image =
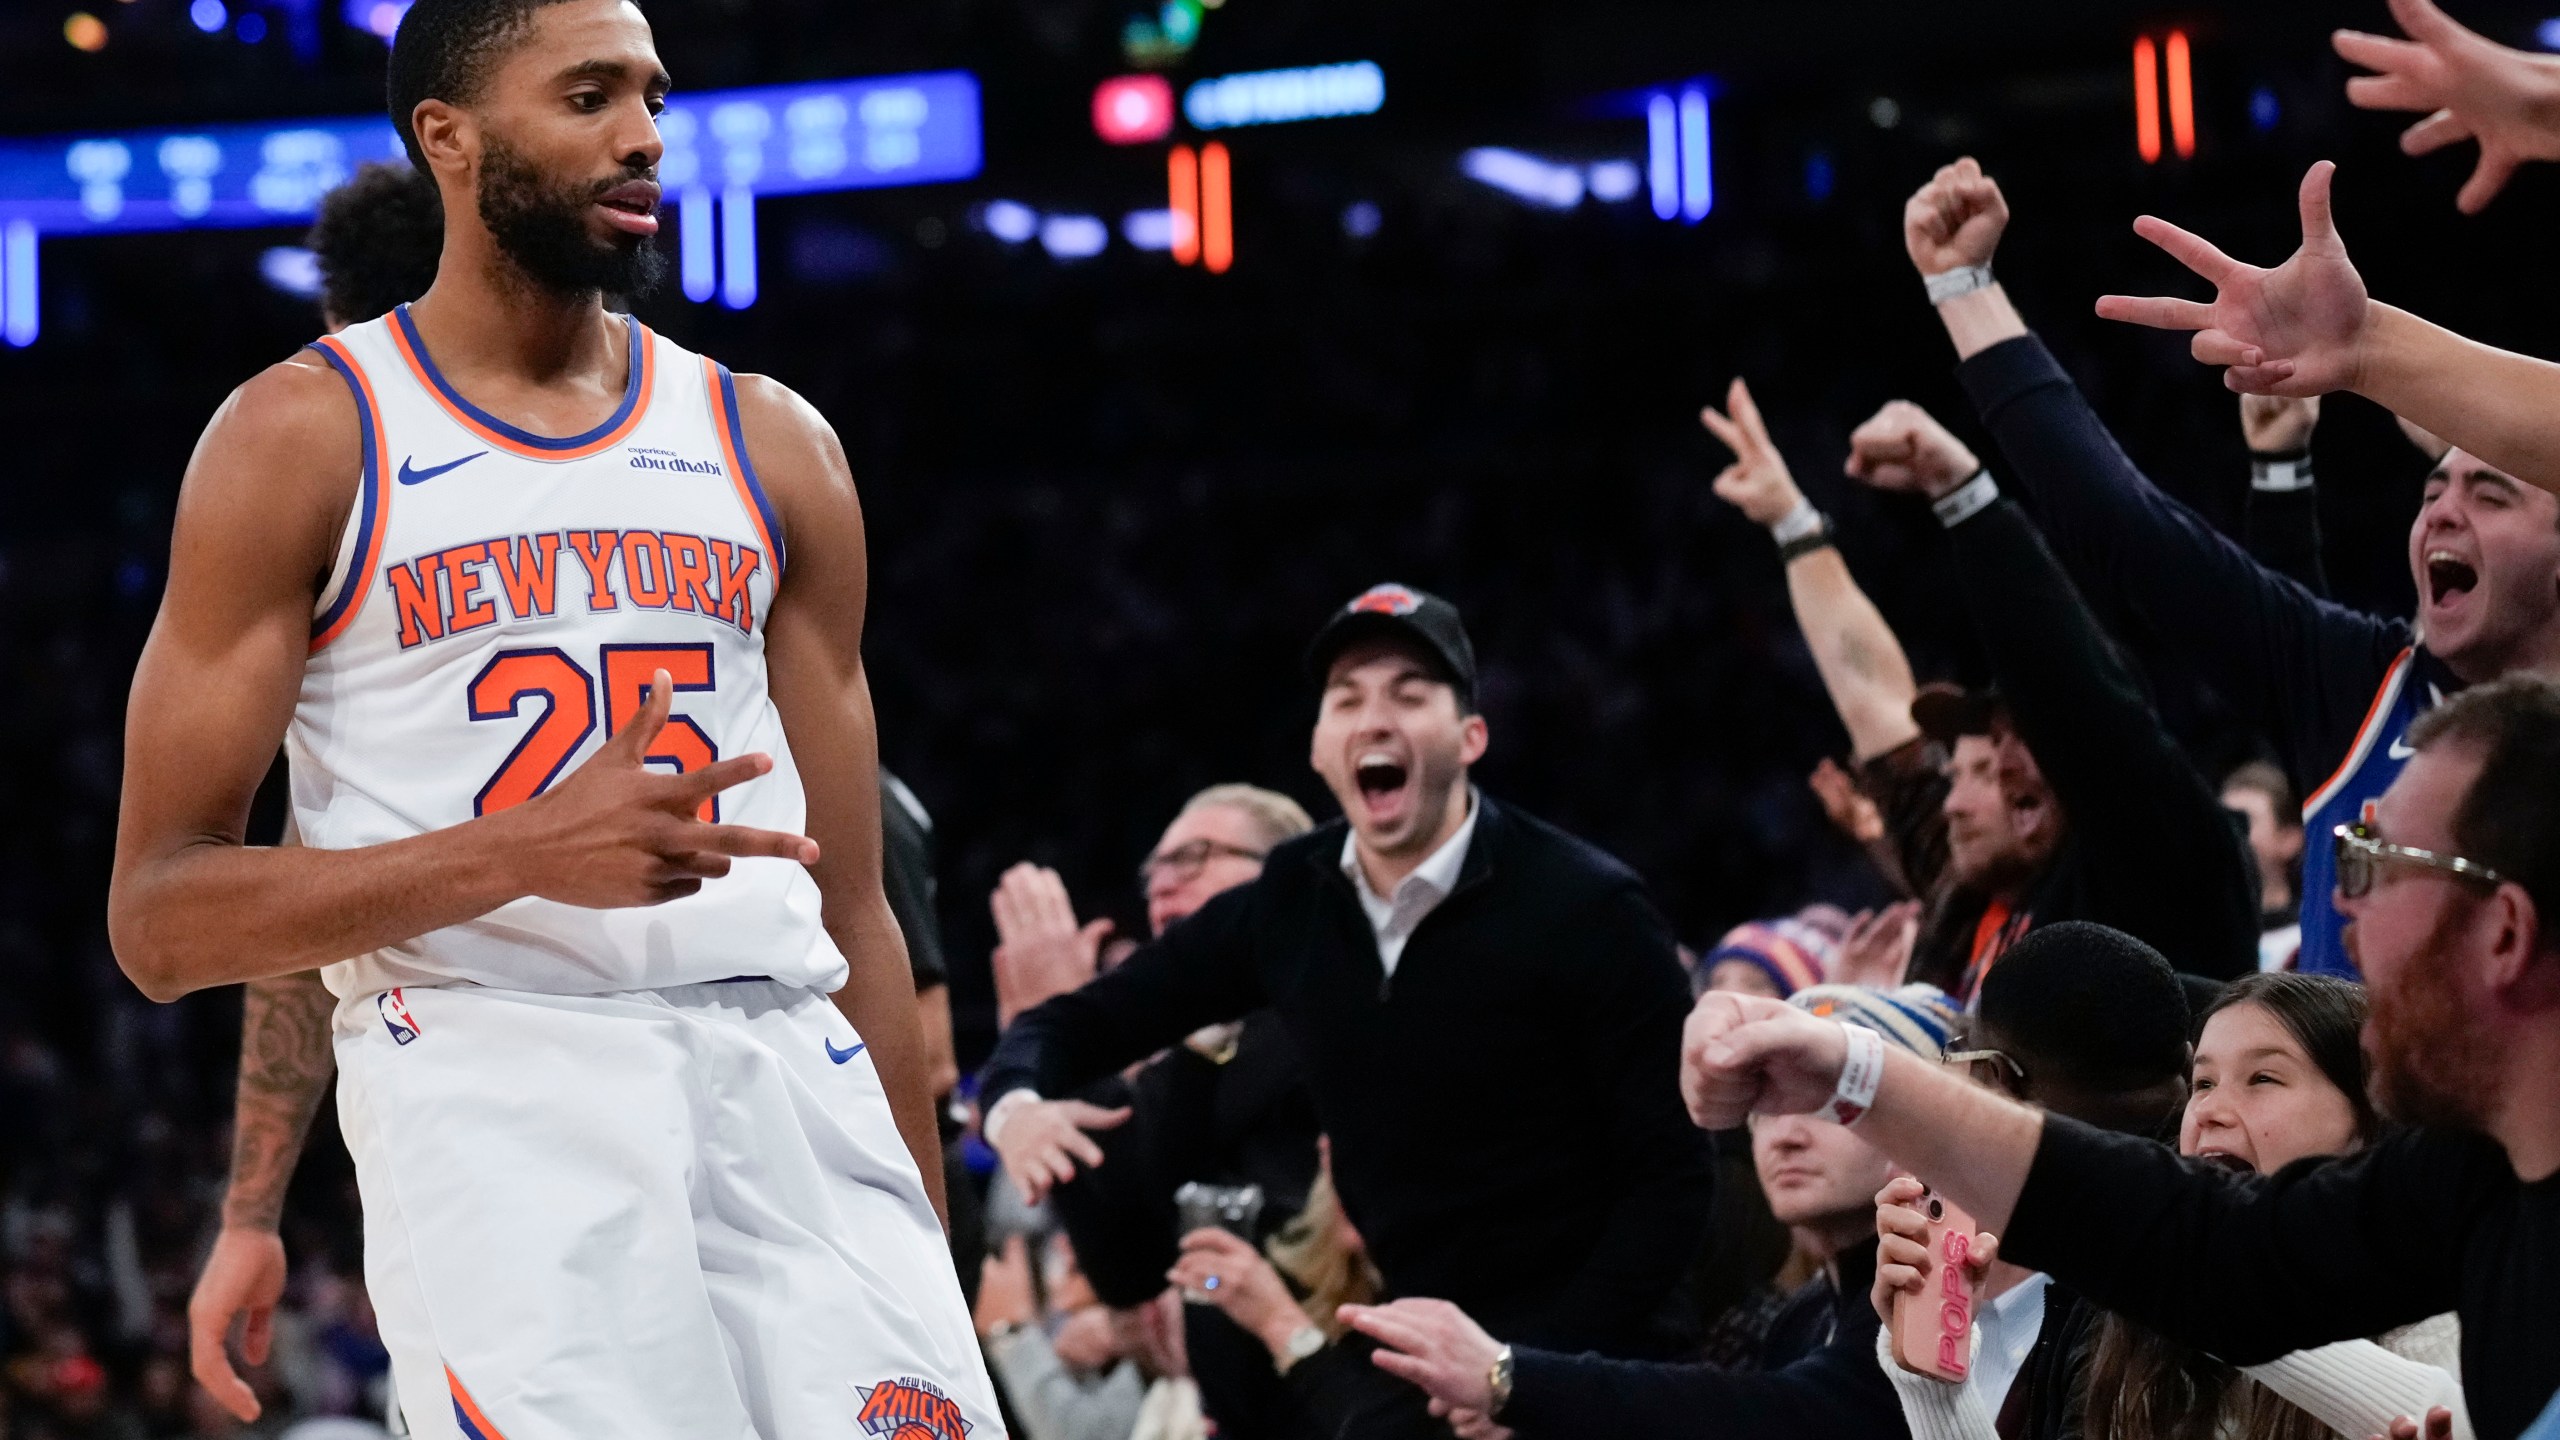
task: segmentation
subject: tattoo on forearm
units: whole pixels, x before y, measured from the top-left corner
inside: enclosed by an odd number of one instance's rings
[[[280,1220],[286,1192],[310,1125],[335,1069],[330,1020],[335,1002],[314,971],[250,983],[247,987],[236,1104],[232,1172],[224,1208],[224,1224],[241,1228],[274,1229]]]

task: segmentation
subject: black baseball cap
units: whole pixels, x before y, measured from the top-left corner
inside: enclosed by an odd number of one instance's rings
[[[1958,737],[1990,735],[2006,718],[2006,704],[1994,688],[1968,690],[1952,683],[1934,682],[1919,688],[1910,707],[1911,716],[1926,737],[1951,752]]]
[[[1469,706],[1475,701],[1476,665],[1472,644],[1456,607],[1448,601],[1414,587],[1392,582],[1373,586],[1337,609],[1315,636],[1306,653],[1307,672],[1321,685],[1335,659],[1351,645],[1376,638],[1400,639],[1414,645]]]

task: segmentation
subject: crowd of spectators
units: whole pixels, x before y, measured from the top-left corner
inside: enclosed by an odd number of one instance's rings
[[[947,1075],[956,1261],[1015,1434],[1031,1440],[1662,1434],[2272,1440],[2525,1434],[2560,1376],[2524,1318],[2560,1135],[2505,1090],[2534,1082],[2560,961],[2537,919],[2556,857],[2548,827],[2469,793],[2553,776],[2560,693],[2535,678],[2560,648],[2560,515],[2527,413],[2547,380],[2404,327],[2404,368],[2322,369],[2336,343],[2285,298],[2346,294],[2323,171],[2304,183],[2302,256],[2262,273],[2160,231],[2221,292],[2214,306],[2118,301],[2119,316],[2186,329],[2241,390],[2248,487],[2228,445],[2155,485],[2039,337],[1989,269],[2012,217],[1996,179],[1963,160],[1911,197],[1902,237],[1959,357],[1983,452],[1917,404],[1851,405],[1796,376],[1725,391],[1703,418],[1731,465],[1628,442],[1566,464],[1573,350],[1471,329],[1457,298],[1521,260],[1471,258],[1432,282],[1453,308],[1408,335],[1297,341],[1332,471],[1224,456],[1214,473],[1165,458],[1218,439],[1147,341],[1105,334],[1083,414],[1027,405],[1016,423],[1069,425],[1129,482],[1100,493],[978,440],[918,465],[895,426],[845,394],[882,362],[796,341],[855,449],[906,480],[876,493],[877,684],[910,884],[899,909],[968,1079]],[[189,1380],[186,1308],[223,1195],[236,1003],[150,1006],[118,981],[96,922],[112,834],[117,696],[154,587],[148,503],[84,540],[0,551],[0,653],[45,709],[11,718],[30,770],[0,957],[0,1438],[361,1437],[398,1425],[358,1268],[352,1180],[324,1118],[281,1222],[294,1270],[239,1419]],[[2323,532],[2310,461],[2321,390],[2358,389],[2416,422],[2384,462],[2426,477],[2407,547],[2415,622],[2341,603],[2329,561],[2372,520]],[[2347,39],[2362,103],[2435,111],[2421,142],[2481,141],[2474,210],[2534,148],[2531,123],[2482,102],[2546,73],[2400,0],[2413,42]],[[2404,979],[2367,995],[2332,892],[2363,903],[2397,864],[2462,887],[2467,910],[2386,955],[2487,956],[2435,1008]],[[1922,1286],[1969,1287],[1975,1328],[1946,1379],[1920,1378],[1888,1315]],[[2366,1262],[2399,1211],[2340,1214],[2369,1191],[2435,1228],[2366,1295],[2278,1236],[2288,1216]],[[2412,1056],[2475,1002],[2519,1039],[2495,1060]],[[2110,1176],[2164,1209],[2136,1263],[2103,1253]],[[2272,1294],[2213,1313],[2163,1280],[2201,1254]],[[1463,353],[1467,377],[1390,375],[1398,340]],[[1799,485],[1788,451],[1842,454],[1857,488]],[[1949,1201],[1985,1223],[1967,1256],[1942,1249]],[[2502,768],[2467,778],[2403,763],[2431,750]],[[1418,414],[1481,423],[1386,446]],[[956,343],[889,324],[882,355]],[[1596,498],[1571,484],[1608,464],[1637,477]],[[1237,397],[1268,434],[1294,433],[1266,397]],[[2493,1276],[2474,1229],[2523,1247]],[[1002,626],[969,588],[1001,575]],[[977,333],[991,374],[1025,363]],[[2466,391],[2408,369],[2486,374]]]

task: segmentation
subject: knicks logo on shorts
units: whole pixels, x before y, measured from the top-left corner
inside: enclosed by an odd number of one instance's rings
[[[377,1009],[396,1044],[405,1046],[419,1037],[420,1028],[405,1003],[401,989],[395,988],[377,995]]]
[[[963,1440],[971,1429],[958,1404],[929,1382],[915,1377],[904,1377],[869,1387],[855,1386],[863,1402],[857,1419],[867,1434],[887,1440]]]

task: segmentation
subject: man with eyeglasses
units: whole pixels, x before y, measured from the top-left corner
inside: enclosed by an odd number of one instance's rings
[[[2512,1440],[2560,1392],[2560,1344],[2554,1344],[2550,1298],[2560,1282],[2560,927],[2560,822],[2560,680],[2517,675],[2462,691],[2411,727],[2412,755],[2363,828],[2332,836],[2348,945],[2372,989],[2366,1044],[2381,1108],[2411,1128],[2351,1157],[2301,1162],[2259,1182],[2239,1178],[2003,1101],[1888,1055],[1852,1084],[1868,1136],[2001,1236],[2003,1257],[2046,1270],[2099,1304],[2236,1365],[2393,1328],[2453,1308],[2461,1317],[2466,1404],[2481,1440]],[[1853,1037],[1838,1026],[1742,998],[1711,995],[1693,1020],[1684,1050],[1684,1092],[1700,1125],[1727,1127],[1744,1112],[1785,1113],[1818,1107],[1841,1088]]]
[[[1468,778],[1490,739],[1476,700],[1476,657],[1455,606],[1405,585],[1378,585],[1337,609],[1310,646],[1309,669],[1319,686],[1309,757],[1345,816],[1271,852],[1258,879],[1220,895],[1108,974],[1019,1018],[985,1069],[989,1139],[1016,1180],[1037,1193],[1072,1178],[1082,1162],[1074,1119],[1049,1100],[1198,1029],[1271,1006],[1303,1056],[1342,1204],[1393,1294],[1441,1297],[1463,1306],[1506,1340],[1626,1354],[1665,1353],[1690,1337],[1675,1292],[1707,1225],[1711,1168],[1705,1139],[1686,1123],[1676,1096],[1678,1033],[1690,999],[1667,926],[1636,874],[1597,850],[1481,792]],[[1429,1429],[1420,1393],[1397,1386],[1380,1423]]]
[[[1052,1189],[1050,1200],[1098,1297],[1129,1323],[1164,1291],[1181,1236],[1174,1194],[1185,1183],[1259,1187],[1264,1199],[1257,1242],[1302,1209],[1317,1168],[1317,1125],[1296,1050],[1272,1010],[1195,1032],[1129,1077],[1110,1076],[1076,1094],[1095,1155],[1075,1180]],[[1286,794],[1231,782],[1192,795],[1137,871],[1152,933],[1157,936],[1219,894],[1257,878],[1271,849],[1314,828],[1304,809]],[[1047,868],[1024,864],[1007,871],[991,900],[1001,942],[996,961],[1003,1018],[1090,981],[1098,971],[1109,920],[1079,925],[1062,879]],[[1275,1435],[1290,1403],[1264,1346],[1212,1306],[1184,1306],[1183,1340],[1204,1409],[1228,1440]]]

